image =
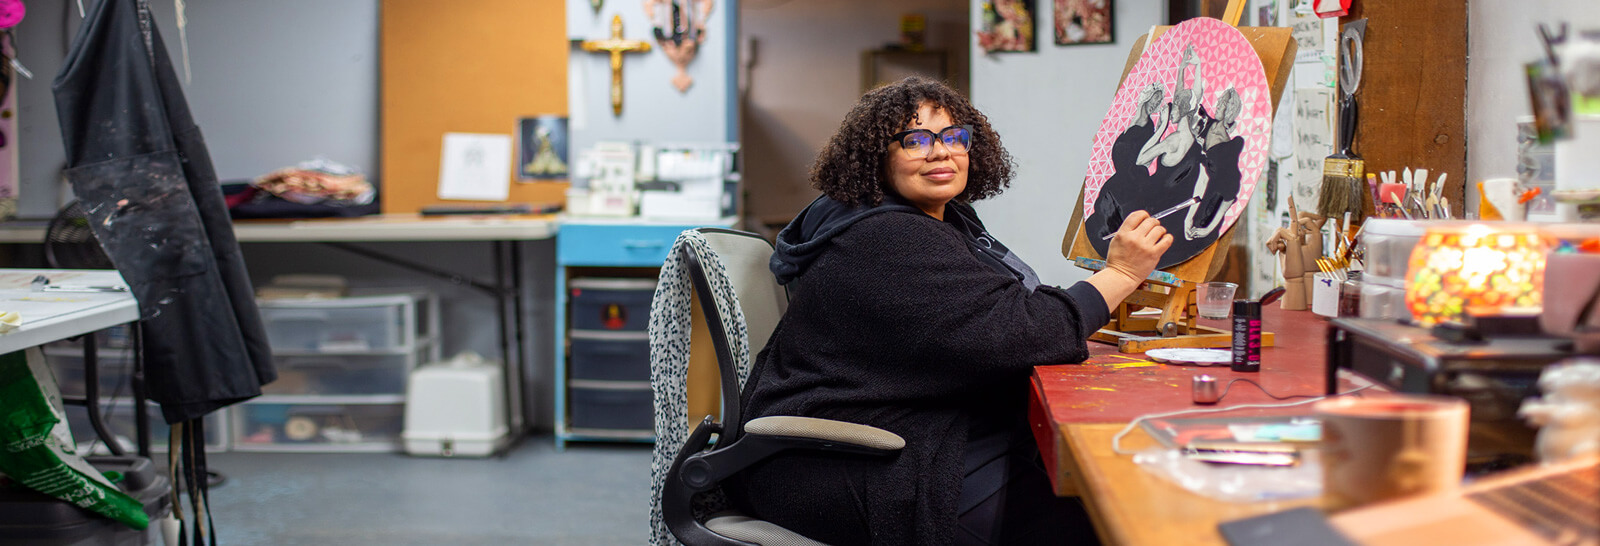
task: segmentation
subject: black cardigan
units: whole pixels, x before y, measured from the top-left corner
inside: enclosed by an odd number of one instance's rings
[[[867,216],[839,231],[790,286],[792,301],[765,349],[758,356],[743,395],[746,419],[770,415],[800,415],[869,424],[901,435],[908,445],[891,459],[846,459],[796,454],[784,455],[749,469],[727,487],[736,504],[756,516],[821,541],[837,544],[948,544],[953,540],[962,476],[962,458],[969,430],[1007,429],[1026,421],[1027,380],[1032,366],[1078,362],[1087,358],[1086,337],[1108,321],[1107,305],[1096,289],[1084,282],[1065,290],[1042,285],[1035,291],[976,256],[962,230],[919,212],[895,211]]]

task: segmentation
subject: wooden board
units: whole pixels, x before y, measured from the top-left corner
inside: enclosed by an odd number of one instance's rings
[[[1443,195],[1449,200],[1456,218],[1462,217],[1467,164],[1466,111],[1467,3],[1453,0],[1420,0],[1404,2],[1354,2],[1349,15],[1340,19],[1342,24],[1365,17],[1369,19],[1364,41],[1364,73],[1356,97],[1359,104],[1359,121],[1353,149],[1365,159],[1365,171],[1400,170],[1405,167],[1430,169],[1430,178],[1436,178],[1441,171],[1449,174]],[[1527,29],[1527,41],[1537,40],[1532,30]],[[1505,78],[1522,78],[1522,74],[1503,74]]]
[[[444,4],[433,0],[383,0],[380,9],[381,90],[382,100],[380,196],[383,213],[417,212],[424,204],[469,204],[475,201],[439,200],[437,194],[443,135],[448,132],[515,134],[517,117],[545,114],[566,116],[569,43],[565,36],[565,2],[510,0],[479,0]],[[564,202],[567,182],[517,183],[513,167],[509,202]]]

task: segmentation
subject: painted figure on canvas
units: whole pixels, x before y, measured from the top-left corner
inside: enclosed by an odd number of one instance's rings
[[[1148,47],[1123,84],[1097,136],[1085,185],[1085,227],[1091,244],[1104,253],[1102,236],[1116,231],[1128,214],[1136,210],[1158,211],[1191,198],[1200,198],[1199,204],[1162,221],[1176,242],[1163,260],[1161,267],[1173,266],[1203,251],[1236,221],[1260,175],[1270,137],[1271,105],[1265,78],[1253,49],[1235,29],[1214,20],[1198,20],[1174,27]]]
[[[1112,18],[1113,11],[1112,0],[1054,0],[1054,17],[1055,41],[1057,45],[1096,44],[1112,43],[1114,40]]]
[[[992,0],[983,3],[983,29],[977,32],[980,47],[989,53],[1004,52],[1030,52],[1035,50],[1033,9],[1029,0]]]

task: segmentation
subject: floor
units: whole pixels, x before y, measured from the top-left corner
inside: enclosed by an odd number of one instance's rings
[[[219,543],[234,546],[267,545],[478,545],[482,544],[609,545],[645,543],[648,535],[648,496],[651,450],[649,444],[569,444],[565,452],[556,452],[551,436],[527,437],[503,459],[453,459],[415,458],[399,454],[302,454],[225,452],[208,455],[212,468],[225,474],[227,482],[212,490],[212,506]]]

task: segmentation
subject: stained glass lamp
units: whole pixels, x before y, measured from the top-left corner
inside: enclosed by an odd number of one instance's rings
[[[1546,247],[1536,231],[1528,227],[1473,224],[1431,227],[1415,247],[1410,258],[1406,302],[1416,322],[1423,326],[1431,326],[1443,321],[1465,322],[1469,314],[1493,314],[1508,308],[1539,308],[1542,304],[1542,289]]]

